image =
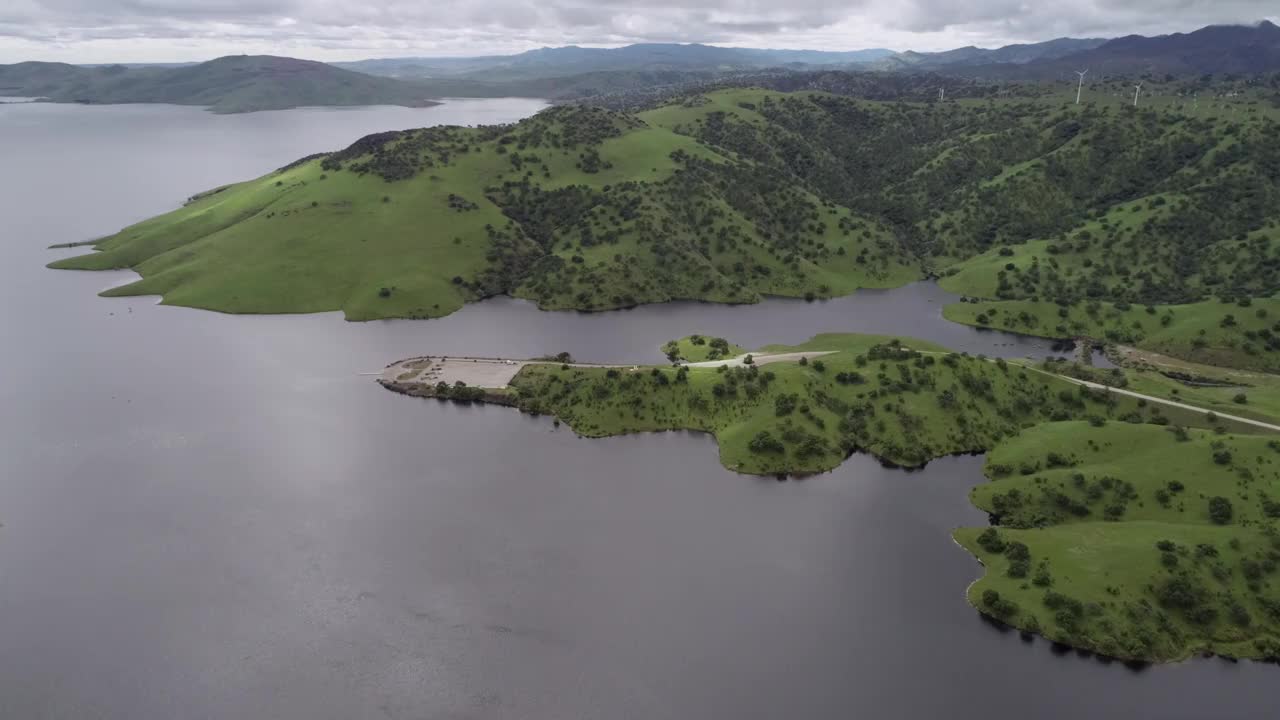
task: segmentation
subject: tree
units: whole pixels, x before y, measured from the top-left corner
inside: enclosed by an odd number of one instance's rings
[[[1211,497],[1208,504],[1210,520],[1216,524],[1222,525],[1231,522],[1233,515],[1233,508],[1231,503],[1227,498],[1220,496]]]

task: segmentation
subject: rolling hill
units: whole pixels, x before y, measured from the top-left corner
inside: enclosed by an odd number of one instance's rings
[[[22,63],[0,67],[0,94],[41,97],[54,101],[93,104],[136,103],[164,103],[206,106],[215,113],[232,113],[309,106],[345,106],[383,104],[418,106],[434,104],[423,87],[390,78],[371,76],[316,62],[273,56],[229,56],[194,65],[174,67],[85,67],[56,63]]]
[[[135,267],[145,278],[111,294],[164,294],[167,302],[234,312],[302,312],[341,309],[352,319],[398,316],[431,317],[447,314],[469,301],[504,292],[532,299],[545,308],[607,309],[680,298],[752,303],[763,295],[822,296],[847,293],[859,287],[899,285],[920,275],[893,232],[881,223],[825,202],[789,179],[673,131],[669,124],[682,116],[661,111],[639,116],[564,105],[509,127],[428,129],[368,136],[342,151],[306,159],[263,178],[206,193],[175,212],[131,227],[97,245],[99,252],[52,265],[80,269]],[[727,92],[709,102],[727,109],[746,96]]]
[[[1267,297],[1280,291],[1280,159],[1274,119],[1261,114],[1208,116],[1041,98],[915,103],[739,88],[686,96],[641,114],[563,105],[509,127],[429,129],[369,136],[341,151],[308,158],[262,178],[206,193],[175,212],[139,224],[97,243],[98,252],[52,264],[67,269],[135,268],[144,278],[111,294],[163,294],[166,302],[237,312],[298,312],[343,309],[350,318],[443,316],[467,302],[503,292],[532,299],[545,308],[605,309],[676,299],[750,303],[765,295],[828,297],[863,287],[897,285],[950,265],[945,284],[971,296],[1063,302],[1190,303],[1208,297]]]

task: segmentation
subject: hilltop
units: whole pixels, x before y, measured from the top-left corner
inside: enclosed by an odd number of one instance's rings
[[[312,106],[348,106],[382,104],[421,106],[434,105],[423,88],[399,80],[362,74],[322,63],[276,56],[229,56],[194,65],[175,67],[86,67],[55,63],[31,62],[0,66],[0,94],[41,97],[54,101],[93,104],[138,103],[163,103],[206,106],[215,113],[230,113]]]

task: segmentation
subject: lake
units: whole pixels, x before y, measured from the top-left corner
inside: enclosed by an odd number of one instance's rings
[[[1048,343],[951,325],[937,314],[951,297],[927,282],[812,304],[784,299],[738,308],[684,302],[602,314],[543,313],[518,300],[492,299],[440,320],[345,323],[339,315],[235,316],[155,305],[152,298],[102,299],[94,295],[130,274],[50,271],[43,264],[67,253],[44,247],[105,235],[219,184],[256,176],[306,154],[343,147],[365,133],[432,124],[509,122],[543,107],[537,100],[456,100],[434,108],[309,109],[222,117],[184,106],[0,105],[0,663],[0,718],[819,718],[1257,718],[1275,713],[1275,667],[1208,659],[1138,671],[1019,638],[982,620],[962,595],[981,569],[948,535],[955,526],[986,522],[965,495],[982,478],[980,457],[945,458],[909,474],[857,455],[834,472],[790,482],[736,475],[719,467],[714,439],[686,432],[591,440],[505,408],[457,406],[393,395],[362,375],[404,355],[441,353],[527,356],[563,350],[596,361],[659,360],[662,341],[694,332],[721,335],[747,346],[800,341],[817,332],[856,330],[927,337],[968,352],[1010,356],[1047,354]]]

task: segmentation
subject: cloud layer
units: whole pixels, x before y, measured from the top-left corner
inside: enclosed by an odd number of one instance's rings
[[[472,55],[570,43],[604,45],[638,42],[703,42],[774,47],[940,49],[967,44],[995,45],[1065,36],[1114,36],[1136,32],[1148,34],[1190,30],[1208,24],[1280,19],[1280,4],[1275,0],[1077,0],[1070,3],[1041,0],[653,0],[259,0],[5,0],[0,3],[0,62],[41,56],[83,62],[202,59],[230,52],[286,52],[325,59],[396,55]]]

